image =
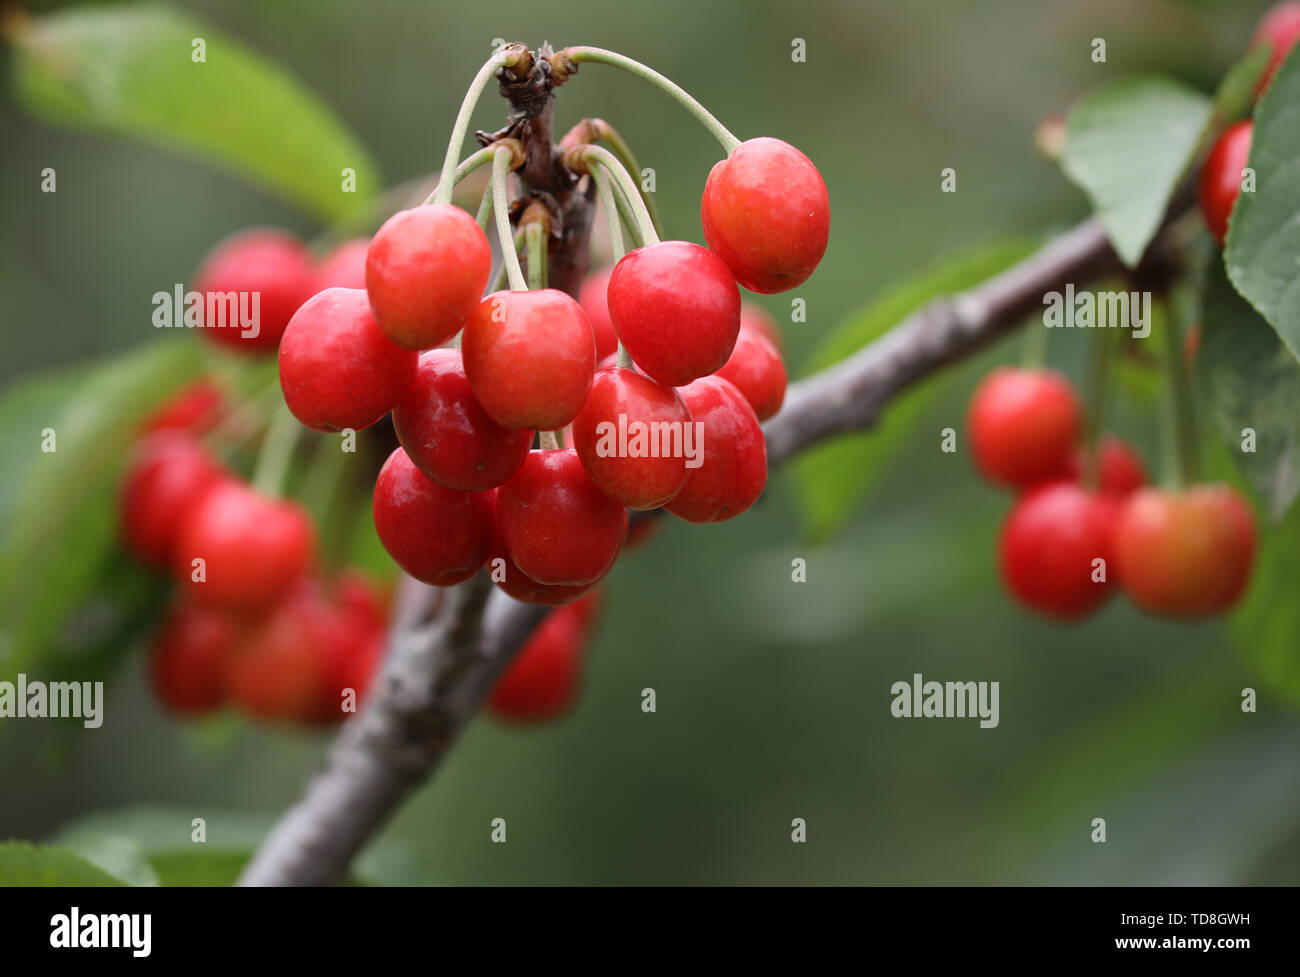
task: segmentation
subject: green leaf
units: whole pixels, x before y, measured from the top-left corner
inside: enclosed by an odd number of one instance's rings
[[[1194,158],[1211,118],[1213,105],[1208,97],[1172,80],[1157,75],[1115,80],[1097,88],[1069,113],[1062,165],[1067,175],[1086,192],[1119,257],[1130,267],[1137,264],[1159,227],[1175,189]]]
[[[1300,165],[1300,57],[1292,53],[1277,71],[1255,114],[1249,165],[1255,176],[1255,191],[1240,193],[1231,217],[1224,258],[1231,281],[1277,331],[1293,354],[1300,358]]]
[[[1244,600],[1232,618],[1232,626],[1243,656],[1269,689],[1293,704],[1300,705],[1300,602],[1296,598],[1296,584],[1300,577],[1300,507],[1292,506],[1281,524],[1260,533],[1258,550],[1251,580]]]
[[[133,839],[114,835],[87,831],[59,837],[59,845],[80,855],[92,864],[111,875],[129,884],[139,886],[155,886],[159,884],[158,875],[148,861],[140,844]]]
[[[943,380],[934,379],[915,387],[893,402],[873,430],[825,442],[802,454],[792,464],[797,503],[806,532],[813,540],[823,540],[837,532],[867,495],[877,476],[904,446],[915,425],[939,397],[944,387]],[[1029,255],[1039,242],[1017,239],[996,242],[947,262],[904,282],[849,317],[823,339],[809,360],[806,373],[814,372],[841,360],[877,338],[932,299],[974,286]]]
[[[1196,359],[1201,391],[1202,413],[1222,439],[1242,474],[1263,501],[1269,517],[1275,522],[1282,517],[1300,493],[1300,367],[1270,327],[1229,284],[1220,261],[1210,261],[1202,302],[1202,338]],[[1254,451],[1241,451],[1246,427],[1255,431]]]
[[[104,871],[73,851],[50,845],[39,845],[18,841],[0,841],[0,885],[103,886],[119,886],[126,883]]]
[[[201,360],[197,342],[179,338],[151,343],[76,373],[75,387],[68,392],[66,377],[26,384],[0,397],[0,427],[12,441],[4,478],[18,479],[16,487],[6,489],[5,524],[0,530],[0,651],[0,668],[16,673],[70,649],[75,653],[94,645],[156,598],[157,589],[140,569],[124,565],[117,543],[116,502],[118,479],[140,422],[152,405],[198,373]],[[42,451],[46,428],[53,431],[55,451]],[[55,390],[70,394],[61,404]]]
[[[111,131],[144,138],[222,166],[261,185],[326,220],[340,218],[363,206],[381,184],[378,168],[358,140],[318,98],[302,89],[288,74],[203,21],[151,3],[98,9],[73,9],[33,19],[16,35],[15,93],[28,110],[54,123]],[[342,192],[343,169],[355,170],[356,192]],[[192,43],[198,37],[206,43],[205,62],[192,61]]]
[[[1217,122],[1228,123],[1249,114],[1255,103],[1255,88],[1270,60],[1271,50],[1269,46],[1260,44],[1251,48],[1246,55],[1231,68],[1220,84],[1214,98],[1215,118]]]

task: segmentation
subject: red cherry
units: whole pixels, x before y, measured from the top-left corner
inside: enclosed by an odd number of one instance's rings
[[[415,381],[418,353],[395,346],[377,326],[364,289],[329,288],[312,297],[297,311],[286,330],[279,351],[279,374],[285,401],[292,413],[305,425],[321,432],[366,428],[387,414]]]
[[[310,254],[292,234],[272,229],[254,229],[229,237],[212,251],[197,272],[194,289],[203,294],[204,306],[200,318],[205,337],[231,347],[256,352],[274,351],[293,313],[312,294],[314,282]],[[239,314],[241,303],[246,312],[252,312],[254,296],[256,300],[255,328],[244,329]],[[214,321],[207,321],[209,307],[214,311]]]
[[[606,494],[628,508],[641,510],[659,507],[675,495],[687,477],[686,449],[694,444],[691,416],[676,391],[628,369],[615,368],[597,374],[586,404],[573,422],[572,443],[587,475]]]
[[[1068,380],[1056,371],[1000,367],[987,374],[973,395],[968,409],[967,424],[975,464],[986,477],[997,483],[1021,487],[1059,476],[1079,438],[1082,420],[1078,399]]]
[[[766,337],[783,356],[785,349],[785,337],[775,320],[764,308],[749,302],[742,301],[740,319],[741,330],[749,329]]]
[[[237,612],[257,613],[277,603],[307,572],[314,558],[315,530],[306,509],[294,501],[268,498],[246,485],[230,479],[212,489],[182,523],[177,541],[174,568],[185,590],[196,602]],[[201,580],[193,562],[203,559]]]
[[[1109,569],[1112,556],[1112,531],[1115,520],[1115,503],[1070,482],[1050,482],[1030,489],[1017,500],[1002,525],[999,544],[1001,574],[1006,587],[1020,602],[1033,609],[1066,620],[1082,617],[1103,604],[1111,594],[1112,583],[1108,578],[1094,582],[1094,560],[1103,560]]]
[[[452,205],[436,204],[400,211],[389,218],[372,239],[366,259],[366,288],[377,321],[391,341],[407,349],[426,349],[442,345],[463,328],[479,303],[487,284],[492,262],[490,246],[483,231],[471,215]]]
[[[366,289],[366,263],[370,240],[363,237],[344,240],[334,247],[315,267],[313,278],[313,287],[316,293],[334,287],[357,289]]]
[[[609,314],[607,298],[609,281],[612,273],[612,267],[594,271],[586,277],[580,287],[578,299],[591,324],[595,338],[598,361],[616,353],[618,341],[618,337]]]
[[[340,610],[356,626],[371,630],[385,629],[388,615],[389,592],[375,584],[367,575],[356,569],[344,569],[335,583],[334,595]]]
[[[1256,96],[1261,96],[1270,84],[1277,69],[1300,38],[1300,3],[1295,0],[1286,0],[1276,4],[1264,13],[1258,25],[1252,44],[1266,44],[1271,48],[1269,64],[1257,83]]]
[[[620,338],[641,371],[665,386],[681,386],[720,368],[731,354],[739,328],[740,306],[739,292],[725,264],[710,251],[685,241],[667,241],[630,251],[616,266],[609,282],[607,307]]]
[[[506,594],[516,600],[527,603],[557,606],[571,604],[590,592],[598,582],[579,586],[553,585],[539,583],[526,575],[512,559],[501,535],[496,505],[497,491],[486,493],[492,496],[493,524],[493,537],[488,565],[492,581]]]
[[[230,476],[189,433],[173,430],[164,430],[149,435],[136,444],[119,495],[119,520],[123,542],[134,555],[157,569],[170,569],[174,564],[177,541],[182,523],[207,494]]]
[[[493,714],[504,720],[520,723],[538,722],[553,719],[567,711],[575,700],[579,689],[585,637],[582,620],[575,611],[576,606],[556,609],[548,614],[498,680],[488,699],[488,705]]]
[[[205,376],[186,386],[156,408],[141,425],[142,433],[173,429],[186,430],[197,435],[205,433],[219,421],[225,406],[225,398],[221,389],[213,379]]]
[[[172,607],[155,640],[149,660],[150,681],[156,696],[169,711],[184,715],[198,715],[216,710],[225,700],[224,673],[226,662],[235,649],[240,629],[236,621],[223,612],[185,603]]]
[[[327,620],[318,650],[322,658],[321,699],[311,721],[324,724],[344,721],[365,698],[382,660],[387,640],[383,621],[374,617],[378,597],[368,583],[354,577],[347,581],[340,581],[334,605],[325,605],[321,616]],[[344,600],[350,595],[351,601],[361,600],[368,606],[362,611]]]
[[[787,385],[787,373],[777,348],[763,335],[742,326],[730,359],[714,374],[733,383],[751,405],[760,422],[778,413],[783,402]]]
[[[1247,167],[1252,138],[1253,126],[1251,120],[1242,120],[1226,128],[1213,145],[1202,167],[1198,188],[1198,197],[1203,216],[1212,235],[1222,245],[1226,238],[1230,217],[1241,189],[1243,170]]]
[[[532,445],[534,431],[500,426],[487,414],[472,393],[459,350],[443,348],[420,353],[416,379],[392,413],[397,437],[414,464],[429,478],[445,487],[462,491],[482,491],[503,484],[521,467]]]
[[[1218,614],[1237,602],[1248,581],[1255,548],[1255,528],[1250,509],[1238,493],[1226,485],[1199,485],[1179,492],[1147,487],[1133,494],[1120,511],[1115,530],[1116,568],[1122,587],[1135,604],[1151,613],[1182,617]]]
[[[702,465],[688,469],[686,481],[676,496],[665,505],[667,512],[692,523],[718,522],[733,518],[747,510],[760,496],[766,483],[767,467],[766,443],[754,411],[737,388],[727,380],[715,376],[702,378],[683,388],[679,392],[697,427],[696,440]]]
[[[827,190],[822,177],[808,157],[788,143],[767,136],[745,141],[711,169],[701,201],[701,217],[708,247],[726,262],[736,280],[749,291],[769,294],[789,290],[804,282],[813,272],[827,248],[830,218]]]
[[[1124,440],[1113,435],[1103,435],[1098,441],[1097,490],[1105,495],[1123,498],[1135,491],[1146,483],[1146,470],[1140,455]],[[1083,478],[1087,468],[1086,449],[1081,447],[1076,450],[1070,458],[1064,473],[1066,479],[1078,482]]]
[[[329,640],[334,622],[314,585],[304,584],[289,594],[251,628],[242,642],[227,659],[224,672],[225,687],[230,698],[249,714],[262,719],[275,719],[305,722],[319,720],[325,694],[326,659],[322,649]]]
[[[572,605],[572,612],[578,620],[583,631],[584,636],[588,636],[594,632],[604,612],[604,605],[605,601],[603,589],[596,589]]]
[[[627,509],[601,492],[586,474],[574,449],[532,451],[521,470],[497,492],[497,517],[502,539],[514,563],[529,577],[541,584],[579,586],[588,585],[601,578],[614,563],[627,530]]]
[[[591,326],[579,303],[556,289],[521,292],[501,291],[484,298],[469,321],[462,340],[463,366],[475,396],[490,417],[507,428],[556,431],[571,422],[585,403],[595,370],[595,345]]]
[[[403,449],[397,448],[387,459],[376,480],[373,498],[373,516],[378,535],[387,552],[408,574],[425,583],[437,586],[452,586],[467,580],[481,569],[489,556],[492,530],[491,498],[487,494],[455,491],[433,482],[420,472]]]

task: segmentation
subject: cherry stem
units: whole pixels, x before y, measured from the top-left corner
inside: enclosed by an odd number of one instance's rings
[[[508,284],[507,270],[508,269],[504,257],[493,281],[489,287],[488,294],[501,290]],[[516,232],[512,242],[513,250],[517,254],[524,244],[524,229]]]
[[[635,179],[642,175],[641,167],[630,147],[616,129],[605,120],[600,118],[586,119],[573,130],[580,141],[583,133],[588,133],[608,145],[610,150]],[[646,207],[656,231],[662,237],[663,226],[652,194],[638,184],[639,193]],[[589,137],[586,142],[592,142]]]
[[[539,445],[541,450],[555,450],[560,447],[559,438],[559,433],[554,431],[539,431]]]
[[[261,445],[251,481],[253,488],[269,497],[281,496],[283,486],[299,435],[304,430],[285,404],[281,402],[268,428]]]
[[[633,209],[635,217],[635,223],[642,241],[646,244],[659,244],[659,238],[644,202],[641,198],[634,180],[628,172],[611,152],[599,146],[586,146],[582,152],[582,159],[589,164],[594,162],[607,171],[627,197],[627,201]]]
[[[494,155],[492,169],[492,191],[493,207],[497,231],[502,253],[503,263],[512,291],[527,291],[528,286],[519,261],[511,229],[508,205],[507,177],[513,165],[513,153],[501,152]]]
[[[623,257],[626,252],[622,234],[622,227],[621,220],[608,173],[602,168],[598,168],[591,174],[597,185],[602,206],[608,223],[611,240],[611,245],[616,263]]]
[[[1088,362],[1088,398],[1086,404],[1084,442],[1085,455],[1083,477],[1084,484],[1094,488],[1098,483],[1100,472],[1099,468],[1098,443],[1104,422],[1107,382],[1112,348],[1113,344],[1109,329],[1102,328],[1092,337]]]
[[[524,229],[524,234],[528,268],[528,285],[531,290],[545,289],[547,285],[547,261],[546,230],[539,221],[530,221]]]
[[[486,232],[492,217],[493,207],[493,198],[491,185],[484,188],[476,216],[476,221],[482,229]]]
[[[498,142],[480,149],[468,157],[455,168],[452,180],[452,189],[473,172],[492,161],[497,153],[502,147],[502,143]],[[450,191],[447,195],[447,200],[438,200],[444,184],[440,177],[440,182],[424,200],[422,205],[428,205],[436,202],[449,203],[451,196]]]
[[[439,184],[432,195],[432,203],[447,204],[451,202],[460,150],[466,136],[473,111],[487,83],[501,67],[517,64],[521,58],[520,45],[506,45],[498,48],[479,70],[466,92],[454,124],[440,176]]]
[[[586,62],[605,64],[622,69],[655,85],[686,108],[719,142],[728,156],[741,142],[697,100],[681,87],[663,75],[643,64],[612,51],[594,47],[577,46],[564,49],[557,55],[557,59],[566,58],[576,64]]]
[[[1166,415],[1168,419],[1165,443],[1166,478],[1171,479],[1175,489],[1196,483],[1199,473],[1195,417],[1190,383],[1184,355],[1179,313],[1173,306],[1173,297],[1169,296],[1164,304],[1166,325],[1165,332],[1164,368],[1167,391]]]

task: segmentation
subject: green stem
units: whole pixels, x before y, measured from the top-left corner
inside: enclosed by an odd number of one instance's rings
[[[499,147],[496,143],[478,150],[459,164],[455,169],[452,181],[452,189],[469,175],[478,169],[492,161]],[[425,206],[436,202],[449,203],[451,198],[451,192],[446,193],[447,200],[438,200],[444,184],[441,179],[439,183],[423,202]]]
[[[494,155],[492,171],[492,198],[497,231],[502,253],[503,263],[512,291],[526,291],[528,287],[517,254],[511,230],[508,206],[507,177],[513,161],[511,154],[502,152]]]
[[[508,268],[504,258],[489,289],[489,293],[499,291],[505,288],[508,283]],[[524,242],[524,232],[522,229],[515,234],[512,244],[516,255],[523,246]]]
[[[503,45],[482,66],[466,92],[454,124],[440,176],[439,184],[432,195],[434,203],[447,204],[451,202],[460,149],[465,138],[473,111],[487,83],[503,65],[517,61],[520,53],[509,45]]]
[[[638,180],[641,176],[641,167],[629,146],[615,129],[602,119],[592,121],[602,140],[609,145],[611,151],[624,167]],[[638,182],[637,187],[642,200],[646,207],[657,234],[663,236],[663,227],[652,194],[644,190]]]
[[[493,207],[493,198],[491,185],[484,190],[476,216],[476,221],[482,229],[486,232],[492,217]]]
[[[564,49],[560,54],[575,63],[601,63],[622,69],[654,84],[685,107],[719,142],[728,155],[740,144],[739,140],[697,100],[682,88],[666,77],[641,63],[614,52],[594,47],[578,46]]]
[[[592,175],[597,185],[602,206],[605,212],[611,239],[611,244],[616,262],[622,258],[626,252],[622,234],[622,227],[618,208],[608,173],[602,167],[597,167]]]
[[[1087,381],[1088,389],[1088,398],[1085,405],[1085,429],[1084,438],[1085,460],[1083,477],[1085,486],[1094,487],[1098,484],[1099,472],[1098,442],[1104,423],[1107,381],[1109,372],[1110,356],[1113,344],[1109,328],[1099,328],[1092,338],[1089,353]]]
[[[1167,390],[1166,415],[1168,419],[1165,450],[1166,462],[1173,462],[1166,467],[1166,476],[1172,479],[1175,489],[1196,483],[1199,473],[1195,418],[1190,383],[1183,351],[1181,328],[1177,311],[1171,299],[1165,302],[1165,334],[1164,367]]]
[[[528,287],[533,290],[547,288],[547,261],[546,230],[539,221],[530,221],[524,231],[528,270]]]
[[[285,404],[280,403],[263,440],[255,466],[251,484],[258,491],[267,496],[276,497],[282,494],[283,485],[299,434],[304,430]]]
[[[659,243],[659,238],[644,202],[641,197],[631,176],[614,155],[602,147],[588,145],[583,151],[583,158],[589,164],[594,163],[606,169],[626,195],[628,201],[635,213],[635,222],[642,240],[645,244]]]

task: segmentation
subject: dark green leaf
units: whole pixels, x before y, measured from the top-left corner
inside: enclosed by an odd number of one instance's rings
[[[18,841],[0,842],[0,885],[105,886],[119,886],[126,883],[97,867],[75,852],[51,845],[39,845]]]
[[[381,184],[378,170],[365,148],[322,102],[276,66],[204,22],[160,6],[146,4],[99,9],[75,9],[33,19],[16,36],[15,73],[17,96],[30,111],[58,124],[102,129],[137,136],[201,157],[251,179],[327,220],[342,217],[362,206]],[[192,61],[192,42],[200,37],[206,44],[205,62]],[[355,192],[342,192],[343,169],[355,170]]]
[[[1194,158],[1211,117],[1213,105],[1208,97],[1175,81],[1157,75],[1116,80],[1099,87],[1076,106],[1069,115],[1062,164],[1067,175],[1086,192],[1120,259],[1130,266],[1136,264],[1157,231],[1175,189]]]

